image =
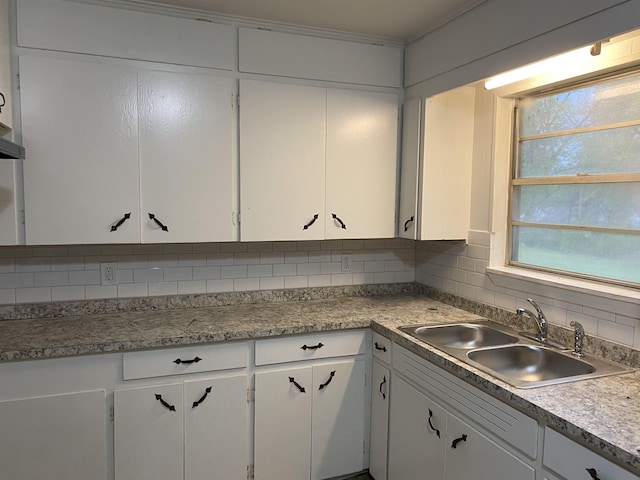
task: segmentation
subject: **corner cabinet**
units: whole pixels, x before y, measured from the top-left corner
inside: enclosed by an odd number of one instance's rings
[[[366,333],[362,331],[322,334],[256,341],[255,403],[255,423],[254,474],[256,480],[320,480],[361,471],[365,468],[364,455],[366,445],[364,436],[367,413],[365,408],[366,364],[364,356]]]
[[[26,244],[68,244],[225,241],[234,240],[232,176],[232,80],[206,74],[148,71],[108,61],[102,62],[81,58],[20,56],[23,140],[30,157],[24,168],[25,191]]]
[[[241,241],[338,239],[345,238],[386,238],[394,236],[397,153],[397,94],[332,89],[249,80],[240,80],[240,127]]]
[[[471,478],[482,480],[493,480],[500,478],[531,480],[536,479],[536,471],[532,464],[537,455],[538,426],[536,421],[465,384],[458,379],[401,347],[393,345],[394,376],[389,429],[389,478],[395,480],[413,480],[426,472],[431,480],[465,480]]]
[[[372,347],[371,402],[369,473],[376,480],[387,480],[388,436],[388,431],[390,395],[390,372],[389,368],[391,343],[388,339],[374,332],[372,336]]]
[[[401,174],[400,212],[398,229],[401,237],[420,240],[458,240],[467,238],[470,221],[470,196],[473,149],[475,105],[475,87],[461,87],[423,100],[415,99],[405,103],[403,114],[403,132]]]

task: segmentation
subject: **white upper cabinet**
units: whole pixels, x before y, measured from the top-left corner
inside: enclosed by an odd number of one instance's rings
[[[397,95],[390,94],[330,89],[243,80],[240,87],[241,104],[240,121],[241,238],[245,241],[278,240],[311,240],[339,238],[381,238],[394,236],[397,141]]]
[[[187,74],[140,71],[139,76],[138,103],[140,127],[139,148],[141,184],[140,193],[140,216],[142,224],[141,239],[143,243],[229,241],[235,240],[232,219],[234,189],[232,182],[232,80],[204,74]],[[163,230],[151,215],[168,229]]]
[[[430,98],[425,101],[424,113],[422,182],[420,208],[421,215],[420,240],[466,239],[468,235],[470,216],[470,199],[475,99],[475,89],[471,87],[462,87]]]
[[[355,238],[393,238],[395,231],[398,103],[396,94],[364,92],[348,90],[328,89],[327,98],[326,216],[325,239]]]
[[[9,18],[9,4],[8,0],[0,0],[0,137],[11,131],[12,125],[11,81],[10,60]]]
[[[321,88],[247,80],[242,80],[240,84],[241,110],[240,118],[241,240],[246,241],[315,240],[324,238],[325,141],[326,133],[326,91]]]
[[[241,28],[239,30],[239,70],[243,72],[366,85],[393,87],[398,88],[402,86],[403,48],[399,46],[390,46],[369,44],[333,39],[279,32],[255,28]]]
[[[470,224],[470,198],[474,131],[475,91],[474,87],[463,87],[426,99],[422,111],[419,98],[406,103],[403,118],[403,141],[400,201],[399,236],[421,240],[458,240],[467,238]]]
[[[27,244],[120,243],[135,243],[140,242],[138,148],[137,76],[133,68],[83,61],[22,56],[20,60],[23,143],[30,159],[24,162],[26,230]],[[126,215],[131,216],[114,231],[109,231]]]
[[[112,64],[77,59],[47,58],[22,56],[20,60],[23,131],[24,146],[29,149],[29,161],[25,163],[26,244],[66,244],[229,241],[235,239],[232,215],[234,190],[232,180],[232,81],[207,75],[153,72]]]
[[[418,98],[406,102],[403,107],[402,140],[400,191],[400,198],[398,222],[398,233],[400,237],[416,240],[418,230],[418,181],[419,177],[422,103],[422,99]]]
[[[233,26],[165,15],[134,11],[110,6],[67,1],[33,0],[17,0],[18,46],[25,47],[149,61],[173,64],[232,70],[235,64],[233,48],[236,32]]]

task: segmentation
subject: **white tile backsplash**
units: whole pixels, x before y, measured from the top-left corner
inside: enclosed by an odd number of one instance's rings
[[[569,328],[569,324],[573,319],[583,324],[588,335],[596,335],[605,339],[640,349],[640,306],[636,303],[608,298],[590,297],[567,288],[538,285],[513,279],[508,288],[494,284],[490,277],[485,273],[489,257],[490,234],[486,232],[470,231],[469,242],[417,241],[415,254],[416,262],[415,277],[417,282],[445,292],[454,294],[492,306],[512,311],[521,306],[529,308],[526,298],[531,296],[541,305],[546,316],[551,323]],[[455,257],[457,268],[449,268],[443,258]]]
[[[402,239],[374,239],[370,240],[342,240],[320,241],[144,245],[91,245],[48,247],[0,247],[0,305],[20,303],[200,293],[216,293],[236,291],[316,287],[321,286],[408,282],[415,281],[416,255],[415,242]],[[101,286],[100,264],[105,262],[117,263],[118,285]],[[351,271],[342,273],[341,268],[341,255],[346,252],[352,254]]]

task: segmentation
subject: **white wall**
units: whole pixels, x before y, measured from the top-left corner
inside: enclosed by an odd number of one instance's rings
[[[348,240],[305,242],[222,243],[199,244],[70,246],[54,247],[0,247],[0,305],[8,304],[105,298],[117,298],[295,288],[411,282],[415,281],[415,242],[401,239],[382,240]],[[100,281],[100,262],[117,262],[118,286],[101,286]],[[341,273],[341,257],[342,253],[352,253],[351,273]]]

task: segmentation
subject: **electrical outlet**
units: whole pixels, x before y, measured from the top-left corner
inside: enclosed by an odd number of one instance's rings
[[[344,253],[346,254],[342,254],[341,267],[342,274],[343,273],[347,273],[351,272],[352,257],[352,253]]]
[[[101,263],[100,268],[101,266],[101,285],[105,286],[112,285],[117,285],[117,263]]]

